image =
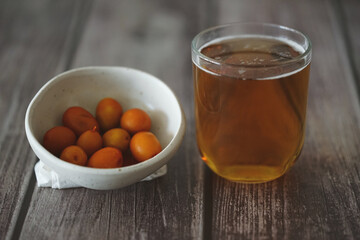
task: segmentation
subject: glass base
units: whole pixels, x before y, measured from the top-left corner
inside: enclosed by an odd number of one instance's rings
[[[294,163],[296,161],[290,161],[285,167],[283,166],[254,165],[240,165],[228,167],[225,169],[219,169],[211,164],[207,163],[211,170],[218,175],[230,181],[240,183],[263,183],[272,181],[283,176]]]

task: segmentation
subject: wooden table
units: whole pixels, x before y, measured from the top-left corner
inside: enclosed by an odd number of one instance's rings
[[[360,108],[359,104],[360,82],[360,0],[302,0],[245,0],[198,1],[182,0],[175,1],[159,0],[98,1],[0,0],[0,239],[231,239],[360,239]],[[277,23],[296,28],[308,34],[313,43],[313,56],[308,108],[306,138],[302,155],[293,168],[282,178],[265,184],[249,185],[232,183],[213,174],[201,161],[196,147],[194,121],[193,92],[190,51],[190,42],[196,33],[209,26],[236,21],[253,21]],[[33,168],[37,159],[27,142],[24,129],[24,115],[30,100],[43,84],[55,75],[69,69],[90,65],[110,65],[134,67],[148,72],[164,80],[174,91],[183,105],[187,120],[187,131],[181,148],[168,165],[168,175],[150,182],[142,182],[119,190],[98,191],[81,188],[64,190],[37,187]]]

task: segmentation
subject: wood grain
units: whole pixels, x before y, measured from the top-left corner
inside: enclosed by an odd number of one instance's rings
[[[355,0],[288,1],[284,0],[225,0],[175,1],[157,0],[93,1],[1,0],[0,6],[0,239],[288,239],[357,239],[360,234],[360,128],[359,83],[360,59],[357,54],[360,50],[359,2]],[[296,28],[308,34],[313,42],[313,56],[309,95],[306,140],[301,158],[284,177],[266,184],[251,185],[231,183],[216,176],[201,162],[196,148],[193,109],[193,89],[191,69],[190,42],[194,35],[206,27],[236,21],[273,22]],[[119,190],[99,191],[84,189],[55,190],[35,187],[33,168],[36,158],[27,143],[23,124],[26,108],[32,97],[45,82],[56,74],[70,68],[90,65],[110,65],[134,67],[148,72],[160,78],[172,88],[182,104],[187,118],[187,129],[184,141],[179,151],[169,164],[168,175],[150,182],[142,182]]]
[[[342,34],[344,38],[344,44],[345,42],[344,50],[346,51],[348,59],[348,64],[351,68],[352,73],[355,80],[356,87],[359,95],[360,93],[360,55],[359,57],[360,49],[360,29],[359,25],[360,19],[359,13],[360,9],[360,1],[353,0],[339,1],[339,0],[334,2],[338,7],[338,11],[339,25],[341,26]]]
[[[227,239],[356,239],[360,232],[359,189],[360,185],[359,172],[359,149],[360,139],[359,124],[360,117],[357,96],[353,89],[353,80],[348,68],[343,67],[342,60],[346,58],[345,53],[339,50],[340,44],[343,44],[337,24],[333,6],[330,1],[283,1],[222,1],[219,7],[219,23],[237,21],[256,21],[277,23],[296,28],[308,34],[313,43],[313,56],[309,96],[306,140],[302,155],[293,168],[283,177],[270,183],[255,185],[248,185],[232,183],[215,176],[213,178],[213,203],[212,238],[217,239],[226,236]]]
[[[66,55],[65,49],[67,41],[67,35],[71,29],[72,21],[71,14],[75,4],[71,1],[65,1],[53,3],[35,0],[30,2],[26,1],[0,1],[0,66],[1,70],[0,79],[0,186],[0,239],[9,239],[17,234],[21,227],[23,221],[22,210],[26,214],[27,203],[23,203],[27,190],[31,193],[34,186],[34,178],[33,167],[36,159],[26,140],[24,128],[24,119],[26,108],[32,97],[41,86],[56,73]]]
[[[35,239],[45,239],[51,236],[58,239],[202,239],[203,219],[202,211],[203,197],[203,165],[200,160],[195,143],[193,120],[191,61],[190,56],[190,42],[196,30],[197,5],[192,6],[189,2],[147,1],[117,1],[95,2],[84,33],[75,55],[73,67],[101,65],[128,66],[146,71],[160,78],[173,89],[183,106],[188,122],[187,130],[183,145],[168,165],[168,175],[150,182],[143,182],[118,190],[101,192],[83,189],[57,190],[35,188],[33,198],[25,221],[21,238],[25,239],[30,236]]]

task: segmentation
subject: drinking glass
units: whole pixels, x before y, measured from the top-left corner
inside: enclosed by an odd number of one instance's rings
[[[240,182],[257,183],[270,181],[283,175],[294,163],[300,155],[304,141],[309,76],[311,57],[311,43],[308,37],[299,31],[284,26],[261,23],[237,23],[210,28],[199,33],[192,41],[192,55],[195,102],[195,112],[197,144],[203,161],[217,174],[231,181]]]

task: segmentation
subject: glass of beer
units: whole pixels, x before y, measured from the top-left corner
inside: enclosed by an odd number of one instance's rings
[[[299,31],[280,25],[256,23],[237,23],[210,28],[199,33],[192,41],[192,54],[195,102],[195,109],[197,144],[203,161],[217,174],[231,181],[240,182],[257,183],[270,181],[280,177],[291,167],[300,155],[304,141],[309,76],[311,57],[311,43],[308,37]]]

